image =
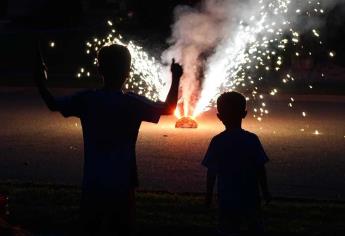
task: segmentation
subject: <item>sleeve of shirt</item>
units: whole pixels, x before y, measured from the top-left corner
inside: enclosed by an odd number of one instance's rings
[[[269,159],[258,137],[256,135],[254,139],[255,145],[255,154],[254,152],[255,158],[255,162],[257,166],[262,166],[269,162]]]
[[[131,93],[127,94],[132,97],[134,101],[133,105],[136,113],[140,116],[140,120],[143,121],[154,123],[158,123],[163,111],[163,107],[160,103],[156,103],[143,96],[141,96]]]
[[[74,116],[77,117],[81,117],[82,112],[84,107],[84,97],[86,92],[80,92],[70,96],[58,97],[56,100],[58,108],[58,111],[65,117],[70,117]]]
[[[202,162],[202,165],[208,168],[208,170],[212,171],[213,172],[217,172],[218,170],[218,164],[216,150],[215,140],[213,139],[212,139],[209,146],[204,158]]]

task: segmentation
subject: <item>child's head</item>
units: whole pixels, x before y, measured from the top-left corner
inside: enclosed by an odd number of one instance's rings
[[[97,56],[98,62],[99,71],[103,77],[106,85],[120,89],[128,77],[129,75],[131,64],[131,56],[129,51],[126,47],[121,45],[113,44],[114,45],[105,46],[100,49]]]
[[[247,113],[246,108],[246,99],[242,94],[235,92],[226,92],[221,95],[217,100],[218,118],[223,122],[225,126],[234,126],[239,125],[241,124],[241,120],[246,117]]]

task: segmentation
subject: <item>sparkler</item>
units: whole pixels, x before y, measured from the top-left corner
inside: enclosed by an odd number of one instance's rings
[[[277,76],[281,76],[281,87],[295,81],[296,77],[290,73],[284,74],[285,54],[292,51],[296,57],[311,57],[314,53],[302,44],[301,33],[296,27],[297,18],[302,16],[309,18],[321,16],[326,12],[321,1],[309,0],[306,7],[306,1],[276,0],[257,0],[251,12],[251,17],[247,19],[236,19],[238,23],[233,28],[230,35],[226,34],[214,49],[214,53],[207,57],[202,79],[201,88],[197,97],[191,97],[195,88],[185,87],[181,89],[182,109],[176,109],[175,114],[178,118],[191,117],[188,121],[193,120],[201,114],[214,106],[217,97],[223,92],[236,90],[247,94],[246,100],[255,104],[253,117],[262,122],[264,116],[270,114],[266,100],[266,96],[277,96],[282,88],[275,88],[269,89],[261,85],[262,81],[268,77],[268,73],[273,73]],[[102,46],[110,44],[119,44],[127,46],[132,56],[132,68],[131,75],[123,88],[133,91],[154,101],[164,101],[168,91],[170,80],[169,68],[158,60],[148,55],[143,48],[130,41],[125,41],[121,35],[116,32],[111,21],[107,21],[111,31],[106,37],[100,39],[96,38],[86,43],[86,54],[96,55],[96,53]],[[311,27],[306,33],[310,33],[322,48],[323,46],[319,29]],[[83,68],[77,73],[77,77],[90,76],[90,72],[88,72]],[[184,75],[184,80],[195,80],[199,72],[195,70],[195,74],[188,76]],[[287,105],[292,108],[296,100],[292,97]],[[329,51],[329,57],[333,58],[337,54],[333,51]],[[190,86],[191,83],[184,82],[181,86]],[[306,118],[306,112],[302,112],[302,116]],[[97,64],[96,56],[93,64]],[[309,85],[309,89],[313,89],[313,85]],[[187,52],[178,52],[182,54]]]
[[[121,34],[117,34],[115,29],[111,28],[111,32],[105,38],[100,38],[94,37],[93,40],[86,42],[86,48],[85,53],[93,56],[93,64],[97,66],[97,52],[101,47],[113,44],[118,44],[126,46],[130,51],[132,58],[131,70],[130,77],[126,82],[123,89],[127,91],[131,91],[144,96],[153,101],[165,101],[168,91],[169,78],[168,73],[169,70],[153,57],[150,57],[148,53],[144,51],[144,49],[131,41],[126,42],[123,38]],[[79,78],[86,74],[89,78],[91,74],[82,67],[76,76]],[[107,21],[108,25],[112,27],[114,23]]]
[[[223,45],[218,46],[223,49],[218,51],[211,58],[207,69],[200,100],[198,101],[193,115],[196,116],[208,109],[215,103],[215,99],[223,92],[229,90],[240,90],[248,91],[251,86],[251,99],[256,101],[257,107],[254,108],[254,117],[261,121],[264,115],[269,113],[266,107],[266,103],[260,101],[266,89],[258,85],[263,78],[259,71],[273,71],[278,72],[282,70],[284,64],[283,55],[289,46],[299,50],[305,48],[301,44],[300,33],[294,29],[294,23],[296,15],[291,16],[291,12],[295,12],[298,15],[304,14],[311,18],[311,12],[307,9],[314,9],[314,12],[321,15],[325,12],[320,1],[308,1],[308,8],[301,10],[302,2],[293,3],[291,0],[275,0],[267,1],[261,0],[257,2],[256,11],[249,20],[241,20],[233,35],[224,41]],[[289,73],[282,79],[283,85],[295,80]],[[311,30],[316,39],[320,37],[320,32],[316,29]],[[279,93],[275,87],[268,95],[274,96]],[[297,58],[302,55],[303,51],[294,52]],[[288,105],[293,108],[293,99]],[[331,57],[335,56],[335,52],[330,52]],[[313,52],[308,52],[310,57]],[[312,89],[311,84],[308,88]]]

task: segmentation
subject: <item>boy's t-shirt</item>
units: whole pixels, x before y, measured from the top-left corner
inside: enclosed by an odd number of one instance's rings
[[[84,163],[83,191],[95,194],[114,193],[118,194],[122,192],[126,194],[130,188],[136,187],[138,183],[135,149],[136,142],[140,126],[142,121],[157,123],[162,113],[163,106],[152,102],[145,98],[131,93],[125,94],[121,91],[115,91],[96,90],[76,93],[75,95],[64,97],[58,99],[58,108],[62,115],[66,117],[74,116],[80,118],[83,131],[84,147],[84,154],[85,158]]]
[[[264,150],[258,137],[254,134],[242,129],[235,129],[237,130],[224,131],[213,138],[210,144],[202,164],[217,175],[218,201],[219,199],[220,208],[231,210],[251,210],[256,208],[260,202],[260,197],[257,173],[258,169],[268,162],[268,158]]]

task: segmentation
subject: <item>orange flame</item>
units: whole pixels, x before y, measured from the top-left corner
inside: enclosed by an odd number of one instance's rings
[[[178,107],[176,107],[174,114],[178,119],[181,119],[182,117],[181,113]]]

